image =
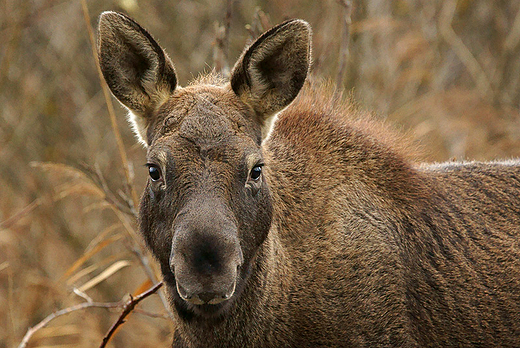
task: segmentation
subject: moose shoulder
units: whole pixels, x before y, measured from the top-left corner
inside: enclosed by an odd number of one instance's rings
[[[520,346],[520,162],[456,163],[416,166],[384,128],[359,116],[354,107],[330,101],[321,87],[304,86],[309,67],[311,32],[309,25],[301,20],[289,20],[262,34],[239,58],[228,81],[211,74],[185,87],[179,87],[172,62],[150,34],[132,19],[115,12],[102,13],[99,26],[99,55],[102,72],[114,96],[130,110],[130,119],[140,141],[146,145],[149,179],[140,203],[140,229],[148,245],[160,264],[176,317],[174,347],[335,347]]]

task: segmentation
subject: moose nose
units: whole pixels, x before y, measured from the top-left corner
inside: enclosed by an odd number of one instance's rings
[[[191,202],[178,215],[175,221],[170,258],[170,268],[175,277],[178,295],[184,300],[195,305],[212,304],[218,304],[231,298],[234,292],[239,273],[239,268],[244,261],[236,224],[232,218],[233,214],[228,212],[229,208],[214,198],[207,198],[201,205],[199,200]],[[195,203],[199,203],[196,207]]]

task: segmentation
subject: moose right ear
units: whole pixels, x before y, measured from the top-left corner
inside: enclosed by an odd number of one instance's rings
[[[311,60],[311,28],[307,22],[297,19],[287,21],[272,28],[263,34],[247,49],[243,53],[235,65],[231,75],[231,86],[236,95],[253,108],[257,115],[262,129],[264,139],[269,132],[274,120],[275,114],[291,103],[296,97],[304,84],[309,68]]]
[[[98,53],[100,65],[103,75],[113,95],[125,106],[130,110],[130,120],[140,140],[145,144],[146,130],[150,122],[149,118],[152,111],[162,104],[172,94],[176,87],[177,80],[173,65],[168,56],[148,32],[132,19],[120,13],[108,11],[101,14],[99,22],[98,35]]]

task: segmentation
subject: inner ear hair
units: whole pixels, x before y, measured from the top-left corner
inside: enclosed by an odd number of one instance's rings
[[[295,19],[287,21],[271,29],[260,36],[250,47],[245,50],[235,65],[231,77],[231,86],[233,90],[241,99],[252,107],[259,117],[259,122],[264,129],[270,127],[274,114],[290,104],[298,94],[304,83],[309,69],[311,58],[311,30],[309,24],[302,20]],[[263,135],[267,134],[268,130],[263,129]]]
[[[146,129],[150,122],[149,117],[154,114],[153,111],[165,101],[173,92],[177,85],[177,79],[173,65],[169,58],[164,51],[148,32],[130,17],[120,13],[109,11],[101,14],[99,22],[98,35],[98,53],[100,65],[103,75],[112,93],[130,112],[130,120],[141,141],[145,139]]]

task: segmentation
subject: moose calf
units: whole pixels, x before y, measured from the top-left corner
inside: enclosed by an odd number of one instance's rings
[[[233,69],[229,80],[210,74],[183,88],[178,85],[173,63],[149,33],[129,17],[115,12],[104,12],[99,21],[99,56],[102,72],[114,96],[130,111],[129,118],[140,141],[146,146],[149,178],[140,202],[140,230],[161,267],[175,317],[174,347],[443,347],[475,346],[520,347],[520,162],[458,163],[415,165],[380,126],[355,116],[360,113],[348,104],[333,102],[321,88],[304,87],[311,58],[311,28],[303,20],[289,20],[267,31],[243,52]]]

